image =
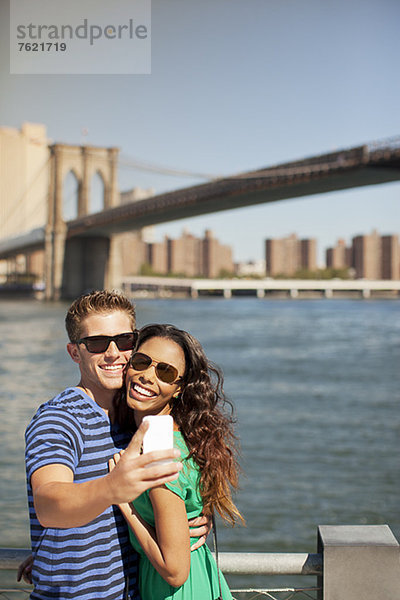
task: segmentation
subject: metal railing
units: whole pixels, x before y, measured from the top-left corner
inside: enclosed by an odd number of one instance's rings
[[[306,588],[283,588],[271,589],[254,589],[250,588],[244,589],[231,589],[231,593],[233,594],[234,600],[261,600],[267,598],[271,600],[317,600],[317,594],[320,588],[314,587]],[[0,588],[0,599],[5,600],[27,600],[33,588],[20,587],[22,588]]]
[[[235,600],[259,600],[264,598],[268,598],[272,600],[316,600],[318,591],[320,591],[320,588],[315,587],[311,588],[288,588],[261,590],[254,589],[238,590],[232,589],[231,591]]]
[[[31,589],[20,587],[22,588],[0,588],[0,599],[5,600],[25,600],[30,597]]]

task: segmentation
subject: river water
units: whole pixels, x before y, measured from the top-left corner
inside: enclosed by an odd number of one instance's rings
[[[241,444],[243,474],[237,503],[246,520],[246,527],[219,528],[220,551],[275,552],[316,552],[316,533],[318,524],[388,524],[400,540],[399,498],[400,494],[400,367],[400,302],[396,300],[262,300],[254,298],[218,299],[140,300],[136,302],[139,326],[149,322],[170,322],[188,330],[200,339],[210,359],[221,366],[225,376],[225,389],[236,407],[237,431]],[[1,547],[29,547],[24,466],[24,429],[38,405],[68,385],[78,383],[78,370],[65,351],[66,337],[63,323],[67,304],[4,300],[0,302],[0,404],[0,465],[1,469],[0,514]]]

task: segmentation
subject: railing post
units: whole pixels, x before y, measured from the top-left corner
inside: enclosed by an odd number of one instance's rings
[[[394,600],[400,598],[400,545],[387,525],[370,525],[368,526],[318,526],[318,550],[323,553],[323,576],[318,578],[322,593],[320,592],[319,600],[371,600],[386,599]]]

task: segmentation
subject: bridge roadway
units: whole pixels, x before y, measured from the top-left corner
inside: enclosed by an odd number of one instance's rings
[[[74,237],[108,236],[112,234],[141,228],[146,226],[230,209],[364,186],[396,181],[400,180],[400,137],[386,140],[258,170],[242,173],[203,184],[154,196],[150,198],[111,208],[98,213],[87,215],[67,223],[67,239]],[[20,252],[44,247],[44,227],[14,238],[0,241],[0,258],[6,258]]]

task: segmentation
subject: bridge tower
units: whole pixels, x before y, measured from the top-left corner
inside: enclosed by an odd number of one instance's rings
[[[119,149],[114,147],[109,148],[89,146],[80,146],[57,143],[50,146],[50,176],[48,196],[48,212],[45,233],[45,264],[46,298],[56,300],[62,297],[69,298],[76,297],[85,289],[98,289],[107,287],[110,245],[110,239],[106,236],[92,236],[68,238],[63,195],[65,178],[71,171],[77,182],[77,210],[73,218],[79,218],[92,212],[90,205],[90,186],[93,176],[97,174],[101,179],[104,191],[102,209],[110,208],[119,204],[119,192],[117,180],[117,165]]]

